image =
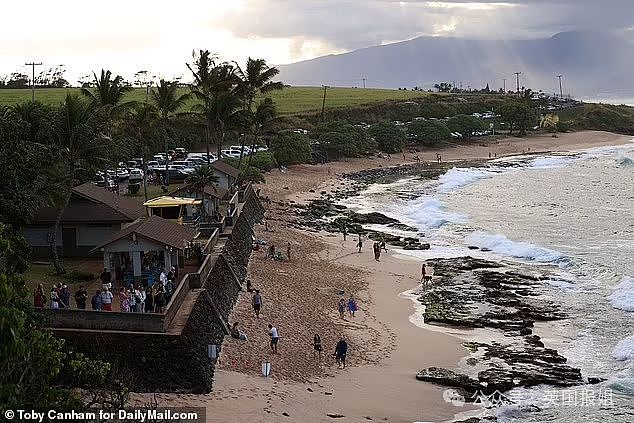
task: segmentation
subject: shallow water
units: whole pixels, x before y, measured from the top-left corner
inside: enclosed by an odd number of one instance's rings
[[[601,377],[609,380],[598,385],[580,387],[575,390],[554,390],[548,387],[515,391],[511,394],[518,404],[539,404],[541,412],[526,412],[513,405],[497,409],[499,421],[593,422],[597,421],[634,422],[634,224],[634,143],[625,146],[591,149],[577,154],[516,157],[492,161],[486,168],[452,169],[434,181],[410,178],[386,185],[375,185],[358,197],[344,203],[361,211],[378,211],[418,228],[431,241],[433,249],[423,252],[402,252],[422,259],[474,254],[467,246],[486,247],[490,252],[476,251],[477,256],[497,260],[514,260],[537,265],[548,265],[560,275],[545,282],[550,286],[552,299],[560,302],[570,318],[562,322],[548,324],[548,346],[556,348],[569,359],[569,364],[580,367],[585,377]],[[610,397],[610,404],[586,401],[582,405],[580,398],[588,397],[590,388],[594,396]],[[559,404],[544,404],[544,397],[559,397]],[[574,396],[579,405],[569,404]]]

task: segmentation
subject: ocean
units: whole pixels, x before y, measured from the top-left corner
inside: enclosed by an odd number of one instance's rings
[[[498,261],[514,261],[532,265],[556,275],[547,280],[549,300],[558,302],[569,318],[562,321],[536,325],[536,332],[548,347],[555,348],[568,359],[568,364],[581,369],[583,376],[606,379],[599,384],[563,389],[544,387],[513,390],[510,395],[516,403],[484,411],[496,415],[499,422],[604,422],[634,422],[634,141],[623,146],[594,148],[574,153],[517,156],[489,161],[484,167],[452,168],[435,180],[410,177],[392,183],[371,185],[358,196],[347,199],[343,204],[360,212],[378,211],[416,228],[433,247],[427,251],[401,251],[397,253],[423,259],[470,255]],[[411,321],[424,327],[418,310]],[[486,251],[468,249],[477,246]]]

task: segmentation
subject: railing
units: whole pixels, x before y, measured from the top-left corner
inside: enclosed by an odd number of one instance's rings
[[[149,313],[115,312],[69,309],[36,309],[44,318],[47,326],[58,329],[110,330],[114,331],[151,332],[165,333],[174,319],[181,307],[190,290],[200,288],[208,278],[216,263],[217,255],[212,253],[222,231],[217,226],[203,248],[204,260],[195,273],[188,273],[182,277],[171,298],[164,313]],[[235,206],[231,208],[231,212],[221,223],[231,227],[238,211],[237,203],[238,195],[237,191],[229,202]],[[243,199],[252,194],[250,185],[243,190]]]

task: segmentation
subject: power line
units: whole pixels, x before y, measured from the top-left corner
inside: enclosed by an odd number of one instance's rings
[[[555,76],[559,79],[560,97],[562,100],[563,98],[562,79],[563,75],[561,74],[559,74]]]
[[[503,92],[506,93],[506,80],[508,79],[504,78],[503,79]]]
[[[366,78],[364,77],[362,79],[363,83],[363,87],[365,90],[366,86]]]
[[[32,62],[28,63],[25,63],[26,66],[31,66],[32,68],[32,101],[35,101],[35,75],[34,77],[35,70],[35,66],[41,66],[42,64],[41,62],[35,63],[36,62]]]

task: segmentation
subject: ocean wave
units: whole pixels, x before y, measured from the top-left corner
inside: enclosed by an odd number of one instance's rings
[[[631,158],[626,156],[622,156],[618,158],[617,157],[616,161],[619,166],[623,167],[630,166],[634,165],[634,159]]]
[[[532,160],[528,163],[528,167],[532,169],[552,169],[562,167],[572,163],[580,157],[576,156],[544,156]]]
[[[608,297],[613,307],[624,311],[633,312],[634,310],[634,277],[627,276],[623,278],[617,286],[615,286],[613,293]]]
[[[482,179],[491,177],[498,172],[489,169],[477,168],[458,168],[454,167],[439,177],[438,181],[441,182],[437,190],[441,193],[448,193]]]
[[[467,237],[467,242],[482,248],[487,248],[498,254],[537,262],[546,263],[567,264],[568,260],[566,256],[559,252],[524,242],[513,241],[500,234],[492,234],[484,232],[475,232]]]
[[[612,352],[612,356],[617,360],[621,361],[625,361],[634,358],[634,335],[624,339],[619,342],[614,348]]]
[[[464,216],[457,213],[448,212],[445,205],[439,199],[428,197],[423,197],[409,204],[406,210],[407,217],[416,223],[419,229],[436,229],[448,223],[459,223],[464,222]]]
[[[607,387],[619,393],[624,394],[630,396],[634,396],[634,367],[630,367],[609,380],[607,383]]]

